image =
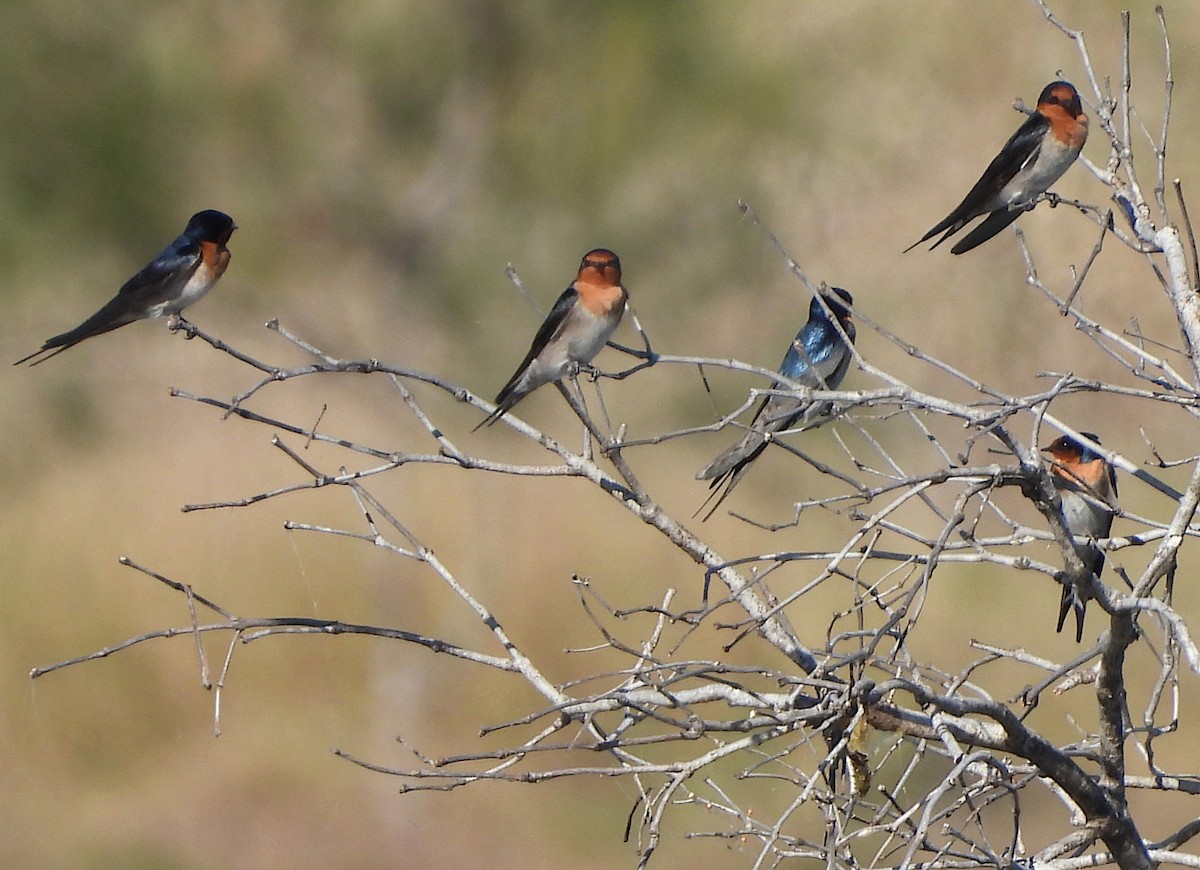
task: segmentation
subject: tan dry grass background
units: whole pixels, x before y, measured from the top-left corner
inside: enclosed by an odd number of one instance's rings
[[[1075,48],[1028,3],[522,3],[60,2],[10,1],[0,13],[3,137],[0,147],[0,341],[13,360],[92,311],[199,207],[224,208],[239,221],[230,273],[192,315],[204,328],[273,363],[303,358],[259,325],[274,316],[329,351],[435,371],[490,396],[520,357],[538,321],[503,276],[509,261],[548,306],[588,248],[606,244],[620,253],[637,310],[661,351],[729,356],[773,367],[806,312],[806,295],[734,202],[748,199],[814,277],[851,288],[862,311],[934,354],[1012,393],[1034,389],[1038,369],[1122,376],[1029,287],[1010,233],[965,257],[901,251],[954,205],[1019,121],[1008,105],[1060,75],[1085,86]],[[299,479],[263,430],[167,395],[168,386],[229,396],[251,383],[245,369],[145,322],[89,342],[40,368],[6,370],[0,520],[5,586],[0,612],[0,826],[0,859],[8,867],[630,867],[636,858],[619,837],[635,794],[627,783],[593,780],[398,798],[395,783],[331,757],[332,745],[385,764],[409,765],[396,733],[434,755],[498,743],[475,730],[541,705],[524,687],[401,645],[358,638],[283,638],[239,648],[225,698],[222,737],[211,736],[211,696],[200,688],[191,641],[157,643],[29,683],[28,669],[188,618],[179,598],[116,563],[126,554],[247,615],[307,614],[386,624],[485,645],[484,633],[429,575],[363,546],[282,531],[284,519],[349,525],[355,512],[345,492],[308,493],[234,512],[180,514],[181,504],[242,496]],[[615,604],[647,604],[672,585],[694,601],[701,578],[689,563],[586,485],[408,468],[373,486],[558,680],[588,668],[560,651],[594,642],[568,582],[572,572],[589,575]],[[942,570],[928,605],[939,661],[952,670],[971,657],[964,643],[974,636],[1063,656],[1069,641],[1051,633],[1057,593],[1040,578]],[[422,443],[387,384],[343,378],[291,385],[264,404],[308,422],[328,403],[322,428],[398,448]],[[1083,309],[1116,327],[1136,316],[1146,333],[1175,341],[1170,311],[1137,257],[1111,249],[1084,290]],[[1177,78],[1170,172],[1198,191],[1200,13],[1190,3],[1166,2]],[[690,375],[656,370],[609,389],[610,410],[639,432],[711,420],[712,404]],[[1078,396],[1055,403],[1055,413],[1141,459],[1140,424],[1173,456],[1196,452],[1167,414],[1149,421],[1127,400]],[[1092,226],[1068,210],[1041,209],[1021,220],[1044,277],[1062,286],[1093,245]],[[669,509],[688,515],[705,495],[693,472],[729,439],[724,435],[674,442],[641,470]],[[782,520],[793,499],[824,485],[787,456],[769,451],[727,505]],[[1135,96],[1152,131],[1161,123],[1161,50],[1149,3],[1133,13]],[[1087,35],[1099,73],[1119,77],[1119,3],[1059,2],[1053,8]],[[696,811],[681,815],[654,863],[663,868],[741,863],[753,847],[682,840],[683,830],[723,824]],[[768,536],[719,515],[703,531],[726,556],[795,546],[801,531]],[[502,428],[467,436],[477,416],[438,398],[430,403],[463,446],[499,455],[527,455]],[[861,350],[923,389],[946,385],[864,329]],[[1194,814],[1187,804],[1135,800],[1151,836]],[[520,410],[553,432],[571,434],[562,402],[548,390]],[[791,615],[804,632],[821,633],[840,598],[831,591]],[[1076,167],[1056,188],[1065,195],[1096,201],[1101,189]],[[1169,506],[1126,483],[1126,506],[1162,518]],[[717,377],[720,407],[742,400],[748,381]],[[803,535],[842,534],[843,520],[806,516]],[[1196,611],[1185,564],[1177,604],[1186,616]],[[1081,695],[1075,714],[1085,729],[1095,718]],[[1084,153],[1104,159],[1097,134]],[[762,794],[764,811],[788,795]],[[873,386],[852,371],[846,387]]]

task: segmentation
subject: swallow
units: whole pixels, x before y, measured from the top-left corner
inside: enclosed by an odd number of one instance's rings
[[[1078,544],[1084,564],[1092,575],[1098,579],[1105,563],[1105,552],[1094,544],[1094,539],[1108,538],[1117,505],[1117,484],[1115,470],[1102,456],[1069,436],[1061,436],[1043,450],[1052,457],[1051,475],[1062,502],[1062,512],[1066,530],[1076,539],[1088,539],[1087,543]],[[1063,589],[1056,630],[1061,633],[1068,613],[1074,609],[1076,621],[1076,642],[1081,642],[1087,600],[1081,591],[1077,592],[1069,582]],[[1098,436],[1084,431],[1083,436],[1098,444]]]
[[[1035,204],[1035,200],[1062,176],[1079,155],[1088,135],[1088,116],[1083,113],[1079,94],[1071,84],[1064,81],[1057,81],[1045,86],[1038,99],[1037,108],[1009,139],[959,205],[905,252],[941,233],[945,233],[930,249],[935,248],[975,218],[987,214],[987,218],[953,246],[952,254],[965,253],[993,237]]]
[[[594,249],[583,257],[575,280],[559,297],[535,336],[527,355],[495,398],[496,407],[473,431],[497,421],[525,397],[542,385],[559,380],[572,371],[589,364],[605,345],[621,321],[629,295],[621,282],[621,265],[616,254],[606,249]]]
[[[167,315],[175,316],[208,292],[226,270],[231,255],[226,246],[236,226],[229,216],[217,210],[204,210],[193,215],[182,234],[121,287],[116,295],[97,312],[74,329],[47,339],[40,349],[13,364],[19,365],[39,356],[31,365],[37,365],[85,340],[139,320]]]
[[[849,345],[855,341],[856,329],[851,317],[852,295],[846,290],[834,287],[814,297],[810,303],[808,319],[790,344],[779,370],[789,380],[814,389],[836,390],[847,372],[852,356]],[[701,511],[717,495],[718,487],[726,486],[703,519],[707,520],[738,483],[752,462],[765,450],[773,435],[784,430],[813,428],[829,419],[833,403],[828,401],[810,401],[791,395],[772,395],[765,398],[756,412],[749,429],[739,442],[730,447],[697,473],[696,480],[712,480],[710,487],[713,492],[697,512]],[[840,334],[829,313],[835,318],[845,336]],[[786,385],[776,382],[774,388],[786,390]]]

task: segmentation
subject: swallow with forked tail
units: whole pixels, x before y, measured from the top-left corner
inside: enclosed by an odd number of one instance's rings
[[[809,317],[790,345],[779,370],[789,380],[814,389],[836,390],[847,372],[852,356],[850,348],[843,336],[852,344],[856,338],[856,329],[851,317],[852,296],[848,291],[836,287],[813,298],[809,307]],[[702,511],[723,484],[724,488],[704,518],[709,518],[740,480],[750,465],[766,448],[775,433],[791,429],[813,428],[829,419],[833,403],[826,401],[811,401],[782,393],[766,397],[760,405],[747,432],[739,442],[730,447],[697,473],[697,480],[710,480],[713,492],[697,512]],[[777,389],[786,390],[786,385],[776,384]],[[841,332],[834,324],[835,318]]]
[[[944,233],[931,247],[931,251],[978,216],[989,215],[951,248],[953,254],[963,254],[991,238],[1013,222],[1025,211],[1032,208],[1037,198],[1062,176],[1079,155],[1088,135],[1088,116],[1083,113],[1079,94],[1072,85],[1064,81],[1056,81],[1046,86],[1039,97],[1036,109],[1006,143],[959,205],[905,252],[939,234]]]
[[[192,215],[183,233],[120,288],[116,296],[76,328],[47,339],[41,348],[13,364],[18,365],[38,357],[31,365],[37,365],[85,340],[141,319],[170,315],[175,316],[208,292],[226,270],[231,254],[226,246],[236,226],[229,216],[217,210],[205,210]]]
[[[1117,484],[1115,470],[1100,454],[1071,437],[1063,435],[1044,449],[1052,458],[1052,478],[1061,500],[1066,530],[1076,539],[1083,562],[1092,576],[1098,579],[1105,563],[1105,552],[1094,544],[1095,539],[1108,538],[1117,506]],[[1085,595],[1068,583],[1063,588],[1056,630],[1061,633],[1068,613],[1074,610],[1076,622],[1076,642],[1081,642],[1087,599]],[[1083,431],[1085,437],[1099,445],[1098,436]]]
[[[629,296],[621,281],[622,275],[619,257],[608,249],[594,249],[583,257],[575,280],[559,297],[537,333],[525,358],[495,398],[496,408],[475,429],[492,424],[538,387],[561,379],[574,368],[588,365],[605,345],[620,322]]]

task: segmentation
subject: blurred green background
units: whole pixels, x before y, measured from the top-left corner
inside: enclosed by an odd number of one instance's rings
[[[490,398],[520,359],[539,320],[503,275],[509,262],[547,308],[592,246],[618,251],[636,310],[659,350],[776,364],[807,310],[808,295],[735,202],[747,199],[813,276],[851,289],[862,312],[963,370],[1013,393],[1045,388],[1036,371],[1063,371],[1134,382],[1029,286],[1011,233],[966,256],[902,250],[953,207],[1021,119],[1009,106],[1063,75],[1090,97],[1076,48],[1029,3],[723,2],[395,2],[8,0],[0,11],[0,290],[5,354],[15,360],[93,312],[200,208],[222,208],[238,221],[228,275],[188,317],[242,350],[277,364],[304,357],[260,324],[273,316],[328,352],[434,371]],[[168,386],[227,397],[254,383],[249,370],[154,321],[91,340],[36,370],[5,368],[0,535],[6,584],[0,614],[1,862],[10,867],[631,867],[637,858],[620,837],[636,792],[628,782],[587,780],[398,797],[397,782],[333,758],[331,746],[386,765],[413,767],[396,734],[432,755],[504,745],[476,729],[543,706],[524,686],[407,646],[362,638],[274,638],[236,649],[217,739],[190,639],[159,642],[30,682],[28,670],[188,618],[179,596],[116,563],[123,554],[196,588],[240,615],[315,615],[426,632],[498,653],[485,633],[428,572],[357,543],[282,531],[284,519],[362,528],[347,492],[322,490],[235,511],[181,514],[181,505],[249,495],[303,479],[262,429],[167,395]],[[601,495],[574,481],[526,480],[411,466],[370,484],[559,680],[594,666],[562,652],[597,642],[568,580],[586,574],[617,607],[657,602],[669,586],[694,606],[702,578],[692,565]],[[941,570],[915,648],[951,671],[974,658],[965,641],[979,637],[1063,660],[1074,646],[1051,632],[1058,592],[1039,576]],[[395,450],[433,451],[384,379],[330,378],[290,384],[258,405],[307,425],[328,405],[321,429]],[[1112,247],[1085,285],[1081,308],[1119,331],[1136,318],[1145,333],[1178,344],[1170,311],[1141,258]],[[1196,452],[1183,417],[1114,397],[1061,399],[1053,411],[1139,461],[1149,457],[1139,427],[1169,458]],[[677,368],[606,386],[610,412],[642,434],[714,420],[714,402],[693,374]],[[1166,2],[1177,78],[1168,174],[1198,191],[1200,7]],[[1043,208],[1021,220],[1043,277],[1063,292],[1094,243],[1093,226],[1074,212]],[[687,517],[707,492],[691,475],[731,438],[727,433],[674,442],[644,455],[646,481],[670,510]],[[781,451],[770,451],[725,506],[781,522],[815,475]],[[701,531],[725,556],[817,546],[851,528],[844,517],[817,517],[772,536],[720,513]],[[683,831],[726,824],[693,808],[668,827],[654,867],[750,862],[754,844],[682,839]],[[1120,81],[1120,3],[1055,2],[1054,9],[1086,35],[1098,74]],[[1135,98],[1149,130],[1161,127],[1161,38],[1148,4],[1132,18]],[[428,390],[420,394],[462,447],[497,458],[538,458],[500,428],[467,436],[479,416]],[[967,393],[860,327],[865,356],[921,389]],[[545,389],[519,410],[552,433],[577,438],[558,396]],[[790,612],[800,630],[820,642],[831,609],[848,604],[844,589]],[[1134,797],[1151,835],[1165,833],[1189,808]],[[1126,508],[1163,520],[1172,506],[1131,481],[1123,484]],[[716,407],[728,412],[757,381],[715,373]],[[1103,205],[1104,190],[1077,166],[1055,189]],[[929,456],[882,424],[873,432],[902,460]],[[1039,715],[1056,736],[1068,739],[1062,703]],[[1194,760],[1192,737],[1159,748],[1183,764]],[[1085,693],[1067,707],[1086,730],[1095,718]],[[1084,154],[1103,165],[1108,149],[1096,126]],[[775,578],[777,593],[800,586],[811,566]],[[993,691],[1014,693],[1038,675],[1017,671]],[[348,457],[315,448],[311,458],[329,472]],[[784,664],[747,640],[736,655]],[[1136,570],[1147,555],[1128,550],[1111,560]],[[1187,615],[1197,596],[1182,583],[1177,604]],[[790,796],[779,786],[758,798],[767,806]],[[846,388],[878,386],[852,370]],[[219,665],[225,646],[210,637],[208,654]]]

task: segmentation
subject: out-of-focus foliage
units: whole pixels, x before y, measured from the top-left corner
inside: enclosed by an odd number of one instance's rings
[[[275,316],[334,354],[377,358],[438,372],[490,396],[520,357],[538,320],[502,273],[509,262],[547,307],[588,248],[605,244],[621,254],[636,310],[659,347],[775,365],[808,308],[801,289],[734,203],[749,200],[814,276],[850,288],[862,310],[931,353],[1014,392],[1031,387],[1036,370],[1104,371],[1108,364],[1025,286],[1017,247],[1008,233],[966,257],[901,251],[951,208],[1021,119],[1008,105],[1060,75],[1083,83],[1074,48],[1032,5],[845,2],[388,2],[8,0],[0,8],[0,345],[12,360],[91,313],[199,208],[223,208],[239,221],[230,273],[191,316],[232,343],[276,360],[297,357],[259,324]],[[297,612],[406,626],[438,617],[445,604],[419,581],[366,553],[281,533],[282,519],[335,520],[338,509],[313,495],[257,511],[180,515],[180,504],[241,495],[291,480],[288,464],[272,465],[262,432],[166,396],[168,385],[237,392],[247,384],[215,355],[145,322],[90,341],[38,369],[5,369],[0,527],[6,590],[0,608],[0,761],[1,860],[6,866],[183,867],[408,866],[630,867],[634,850],[618,842],[634,794],[619,784],[570,786],[400,800],[392,784],[329,757],[332,744],[386,761],[395,735],[462,746],[477,725],[528,699],[479,698],[479,718],[463,717],[458,696],[471,693],[471,672],[407,651],[349,638],[272,641],[236,652],[219,739],[187,640],[28,682],[27,669],[165,624],[186,624],[176,601],[115,564],[126,553],[243,611]],[[625,520],[602,503],[592,518],[563,508],[571,493],[538,482],[411,477],[399,492],[427,502],[425,535],[461,578],[496,589],[491,604],[531,646],[574,646],[572,570],[602,579],[613,592],[677,583],[689,566],[659,556],[639,529],[616,551],[595,525]],[[1170,313],[1131,262],[1089,280],[1085,308],[1137,317],[1146,333],[1172,340]],[[1092,226],[1067,210],[1042,209],[1020,220],[1043,267],[1061,276],[1091,250]],[[1185,61],[1176,64],[1172,173],[1200,192],[1200,81]],[[712,421],[705,395],[658,395],[649,376],[629,383],[614,401],[629,420]],[[976,583],[965,596],[946,586],[934,602],[956,637],[1003,624],[1008,594]],[[1104,75],[1119,74],[1119,3],[1061,2],[1054,9],[1085,33]],[[366,420],[348,414],[373,387],[341,403],[312,384],[292,398],[331,429],[416,434],[392,409]],[[1099,408],[1080,397],[1062,403],[1121,452],[1140,456],[1136,425],[1116,398]],[[737,494],[786,511],[798,466],[769,455]],[[1158,27],[1149,9],[1134,10],[1134,80],[1156,95],[1162,70]],[[690,478],[717,442],[697,439],[653,473],[678,482],[677,510],[699,503],[705,491]],[[1177,60],[1200,52],[1200,9],[1165,3]],[[654,858],[662,868],[721,860],[722,845],[684,842]],[[714,519],[713,541],[733,552],[771,539]],[[1046,642],[1057,590],[1037,589],[1046,618],[1017,629],[1030,645]],[[544,422],[568,415],[548,390],[521,407]],[[1056,188],[1085,200],[1096,193],[1077,167]],[[745,382],[714,383],[722,410],[744,397]],[[902,354],[864,339],[878,365],[908,366]]]

